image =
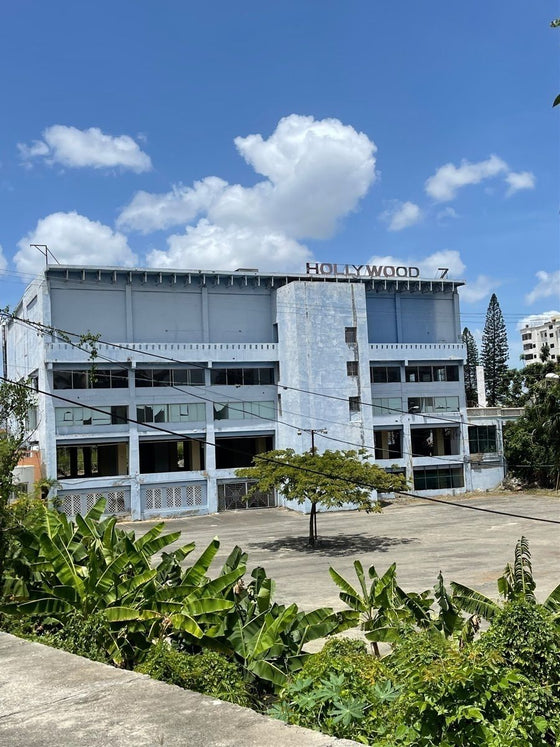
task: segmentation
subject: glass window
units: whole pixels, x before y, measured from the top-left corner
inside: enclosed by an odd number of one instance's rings
[[[464,487],[464,478],[462,466],[451,466],[432,468],[422,467],[414,468],[414,490],[437,490]]]
[[[377,430],[374,432],[375,446],[375,459],[395,459],[402,458],[402,429],[393,429],[391,430]]]
[[[72,389],[72,371],[55,370],[53,376],[53,385],[54,389]]]
[[[349,412],[351,413],[355,413],[360,412],[360,398],[358,397],[349,397]]]
[[[352,344],[357,342],[357,327],[345,327],[345,343]]]
[[[401,381],[400,366],[370,366],[370,378],[373,383],[398,383]]]
[[[155,369],[152,371],[153,381],[153,387],[167,387],[171,385],[171,371],[168,369]]]
[[[488,425],[480,426],[469,426],[469,445],[470,453],[497,453],[497,430],[496,426]]]
[[[347,375],[353,377],[357,377],[358,375],[358,361],[347,361],[346,365],[347,369]]]
[[[214,403],[214,420],[223,420],[228,419],[233,420],[257,418],[274,420],[275,416],[275,411],[274,402],[270,401],[244,402],[239,401],[227,403]]]
[[[418,369],[419,382],[430,382],[433,380],[432,373],[432,366],[420,366]]]
[[[400,398],[372,398],[372,415],[389,415],[402,412],[402,402]]]

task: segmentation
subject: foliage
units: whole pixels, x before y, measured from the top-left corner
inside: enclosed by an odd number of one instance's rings
[[[28,413],[35,401],[26,382],[18,383],[3,381],[0,385],[0,590],[3,584],[5,561],[9,554],[10,536],[11,527],[8,506],[14,487],[13,471],[20,459],[24,450],[27,428]]]
[[[488,406],[492,407],[503,403],[506,397],[508,384],[507,371],[507,362],[509,357],[506,327],[496,294],[492,294],[487,311],[485,325],[482,337],[482,359],[485,376],[485,383]]]
[[[248,493],[277,489],[289,500],[302,504],[308,501],[311,505],[309,525],[309,544],[313,546],[317,540],[316,513],[318,505],[328,508],[339,507],[347,503],[355,504],[359,509],[369,511],[378,510],[378,504],[372,496],[372,491],[387,492],[406,489],[406,479],[400,474],[390,474],[377,466],[368,463],[366,454],[360,451],[334,451],[297,453],[291,449],[269,451],[253,458],[254,466],[236,470],[236,476],[258,481]]]
[[[85,517],[76,516],[76,525],[64,515],[44,508],[37,523],[20,531],[19,546],[12,559],[11,575],[7,576],[4,592],[8,600],[1,608],[4,613],[41,617],[56,625],[65,626],[74,615],[85,621],[94,616],[101,616],[107,624],[104,644],[108,658],[122,666],[132,666],[148,649],[152,639],[168,629],[180,631],[194,641],[213,634],[218,630],[221,614],[235,605],[223,592],[234,585],[246,571],[241,562],[233,569],[229,566],[212,581],[205,575],[219,547],[217,539],[213,540],[192,567],[180,571],[179,564],[195,549],[192,543],[163,556],[159,564],[152,566],[153,556],[181,536],[179,532],[162,535],[163,523],[156,525],[141,538],[117,528],[115,517],[100,519],[106,502],[102,498]]]
[[[524,415],[514,422],[508,424],[504,430],[504,446],[509,472],[522,480],[524,484],[536,484],[542,487],[558,488],[560,480],[560,380],[543,379],[533,385],[530,394],[531,399],[525,406]]]
[[[548,718],[554,716],[560,702],[560,632],[549,609],[520,596],[508,603],[496,616],[490,629],[482,635],[479,644],[481,650],[498,652],[507,664],[523,674],[534,685],[529,696],[534,712]]]
[[[213,651],[205,651],[194,654],[185,653],[178,650],[165,641],[158,641],[151,649],[144,662],[135,669],[153,678],[242,706],[250,706],[252,702],[251,693],[243,678],[241,667],[223,655]]]
[[[380,715],[385,713],[389,704],[397,697],[398,691],[388,679],[384,664],[366,653],[364,645],[345,639],[332,639],[326,643],[322,651],[309,657],[301,671],[282,692],[278,703],[270,710],[270,714],[289,723],[321,730],[325,733],[366,742],[375,729],[375,725]]]
[[[346,613],[334,613],[331,608],[321,608],[306,612],[300,611],[295,603],[287,606],[273,602],[274,582],[261,567],[252,571],[252,580],[246,587],[242,584],[237,584],[234,591],[235,607],[225,615],[220,638],[210,642],[221,650],[234,656],[244,669],[247,678],[259,680],[271,689],[277,689],[285,685],[288,677],[299,671],[307,657],[304,647],[310,641],[333,634],[353,625],[355,621],[353,616]]]
[[[354,587],[332,567],[329,570],[331,577],[340,589],[340,599],[359,617],[361,629],[364,631],[366,639],[370,641],[376,656],[380,655],[378,644],[382,642],[393,642],[399,639],[403,632],[414,624],[427,626],[430,622],[429,610],[433,601],[428,594],[407,594],[397,585],[396,566],[394,562],[381,577],[372,564],[368,570],[368,578],[372,581],[368,587],[363,567],[360,561],[354,561],[354,568],[358,582],[358,587]]]
[[[464,369],[464,379],[466,399],[468,407],[476,407],[478,404],[478,394],[477,385],[476,368],[480,363],[478,351],[475,339],[469,329],[465,327],[462,333],[462,339],[463,343],[466,347],[466,359]]]

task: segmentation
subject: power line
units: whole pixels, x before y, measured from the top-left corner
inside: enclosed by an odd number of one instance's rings
[[[469,510],[473,510],[507,517],[552,524],[560,525],[560,521],[541,517],[537,517],[474,506],[444,499],[420,495],[404,491],[397,490],[393,491],[389,490],[391,492],[413,498]],[[309,468],[290,464],[281,460],[277,460],[260,455],[254,455],[254,459],[268,462],[336,481],[354,485],[363,489],[372,490],[371,486],[361,481],[339,475],[333,475]],[[21,382],[14,382],[0,375],[0,381],[21,387],[27,390],[74,404],[84,406],[79,401],[34,388]],[[182,440],[191,440],[211,446],[216,446],[212,442],[188,436],[151,424],[141,423],[137,420],[128,417],[123,419],[129,422],[137,423],[162,432],[173,435]],[[90,409],[106,414],[106,410],[90,405]],[[227,448],[227,451],[246,454],[235,449]]]

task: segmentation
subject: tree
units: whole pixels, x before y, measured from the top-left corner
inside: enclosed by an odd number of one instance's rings
[[[464,381],[467,406],[475,408],[478,404],[478,396],[477,385],[476,368],[480,363],[478,351],[475,339],[469,329],[465,327],[462,333],[462,340],[466,347],[466,361],[464,369]]]
[[[529,399],[525,407],[524,415],[516,421],[507,425],[504,431],[504,448],[509,472],[517,476],[525,483],[535,483],[541,487],[560,487],[560,381],[552,371],[552,378],[544,378],[531,384],[528,394]],[[542,372],[547,364],[539,364]]]
[[[549,344],[545,342],[541,347],[540,351],[539,356],[541,362],[544,363],[550,358],[550,349]]]
[[[507,364],[509,356],[506,327],[496,294],[492,294],[487,310],[485,326],[482,337],[482,359],[484,368],[486,391],[488,406],[492,407],[502,403],[507,393],[508,383],[508,371]]]
[[[278,490],[288,499],[302,504],[308,500],[311,505],[309,524],[309,544],[314,547],[317,536],[316,514],[318,505],[328,508],[341,506],[347,503],[357,504],[359,509],[369,511],[378,510],[378,504],[372,496],[372,491],[389,492],[407,489],[406,479],[403,475],[389,473],[377,466],[368,463],[363,452],[351,451],[326,451],[320,454],[313,451],[300,454],[291,449],[269,451],[253,458],[254,466],[236,470],[236,476],[256,480],[256,484],[249,490],[249,495],[257,491]]]
[[[8,504],[14,489],[14,480],[13,471],[20,459],[26,443],[28,416],[30,407],[34,405],[34,398],[29,388],[25,383],[21,384],[7,381],[3,381],[0,385],[0,594],[3,584],[4,571],[9,543],[9,523]]]

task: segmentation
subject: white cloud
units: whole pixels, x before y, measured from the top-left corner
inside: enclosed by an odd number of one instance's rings
[[[509,187],[506,196],[509,196],[520,190],[529,189],[534,189],[536,180],[534,174],[528,171],[518,172],[511,171],[506,175],[505,179]]]
[[[455,209],[449,206],[447,206],[441,210],[437,212],[436,219],[439,221],[444,221],[448,219],[455,219],[459,218],[459,214],[457,213]]]
[[[99,222],[91,220],[75,212],[64,213],[59,211],[39,220],[34,230],[22,238],[18,243],[19,250],[14,258],[18,271],[35,274],[41,270],[44,265],[44,260],[36,249],[28,245],[32,244],[46,244],[61,264],[84,265],[119,265],[132,266],[137,263],[137,257],[132,252],[124,235]]]
[[[433,253],[423,258],[414,257],[374,256],[368,260],[368,264],[402,266],[412,266],[420,268],[420,278],[425,279],[437,279],[441,277],[441,268],[448,268],[447,279],[460,280],[465,279],[467,268],[458,251],[454,250],[442,250]],[[501,284],[501,281],[480,274],[473,282],[468,281],[466,285],[459,288],[462,301],[469,303],[473,303],[482,299]]]
[[[30,145],[18,144],[18,148],[24,161],[28,164],[35,158],[43,158],[48,165],[57,164],[72,168],[88,167],[99,168],[113,168],[118,167],[139,173],[151,170],[152,166],[150,157],[142,151],[134,139],[127,135],[113,136],[103,133],[99,128],[93,127],[83,131],[71,126],[53,125],[43,131],[43,140],[36,140]]]
[[[450,162],[438,169],[435,174],[428,178],[425,183],[425,189],[428,195],[438,202],[452,201],[456,197],[459,189],[465,186],[479,183],[485,179],[493,177],[508,171],[508,165],[500,158],[492,154],[488,160],[472,163],[463,159],[459,168]]]
[[[422,212],[418,205],[408,201],[404,203],[396,200],[380,215],[380,219],[388,223],[388,231],[399,231],[418,223],[423,217]]]
[[[123,209],[117,220],[117,227],[124,229],[131,229],[147,233],[165,229],[191,221],[202,212],[207,211],[223,192],[228,185],[225,181],[217,177],[207,177],[201,181],[195,182],[193,187],[186,187],[180,184],[173,187],[169,193],[154,194],[144,191],[137,192],[130,203]]]
[[[312,257],[308,249],[286,235],[259,228],[233,226],[223,227],[210,223],[207,219],[203,219],[195,226],[187,226],[185,233],[172,235],[167,239],[169,251],[154,250],[147,257],[149,266],[165,268],[170,267],[216,269],[222,270],[249,267],[271,271],[290,270],[301,271],[304,263]]]
[[[461,300],[468,303],[475,303],[491,295],[503,282],[485,275],[479,275],[473,282],[469,282],[464,286],[459,289]]]
[[[243,265],[281,269],[299,266],[302,260],[310,257],[308,250],[297,241],[308,238],[319,239],[330,237],[344,217],[355,209],[375,179],[375,144],[365,135],[335,119],[316,120],[312,117],[293,114],[282,119],[268,140],[258,134],[235,138],[235,146],[245,161],[266,178],[251,187],[227,183],[216,177],[209,177],[189,187],[177,187],[165,194],[138,193],[120,215],[116,225],[146,233],[199,220],[197,226],[187,226],[185,233],[168,237],[168,251],[156,250],[149,255],[149,264],[199,267],[204,265],[228,269]],[[234,242],[232,248],[228,248],[228,241]],[[202,250],[196,253],[197,242]]]
[[[0,246],[0,271],[2,271],[6,269],[8,264],[3,252],[3,248],[1,244]]]
[[[523,318],[517,325],[517,329],[520,330],[527,326],[538,326],[546,323],[553,319],[560,319],[560,311],[556,310],[552,310],[542,313],[529,315]]]
[[[528,304],[533,304],[537,299],[546,298],[552,296],[560,297],[560,270],[556,270],[556,271],[549,273],[545,271],[540,271],[535,274],[539,281],[530,293],[526,295],[525,299]]]

